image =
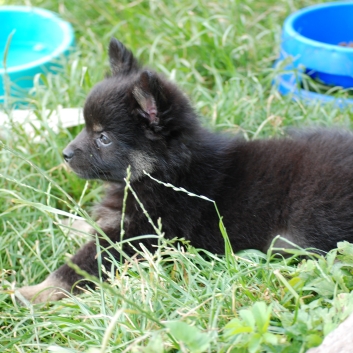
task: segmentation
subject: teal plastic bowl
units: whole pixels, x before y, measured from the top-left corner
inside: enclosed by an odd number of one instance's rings
[[[0,100],[4,101],[5,96],[21,97],[29,91],[33,86],[33,79],[36,74],[41,73],[55,72],[60,66],[60,62],[62,57],[68,54],[74,43],[74,33],[72,27],[68,22],[64,21],[56,14],[50,11],[39,8],[23,6],[2,6],[0,9],[0,22],[1,26],[0,37]]]

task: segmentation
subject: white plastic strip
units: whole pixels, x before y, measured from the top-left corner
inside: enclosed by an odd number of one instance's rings
[[[35,128],[39,128],[44,122],[52,129],[57,132],[60,127],[67,128],[79,125],[84,123],[82,108],[63,108],[59,106],[54,110],[46,110],[40,113],[38,117],[33,110],[13,110],[8,113],[2,112],[0,110],[0,131],[10,129],[13,124],[20,124],[24,126],[25,131],[31,134]]]

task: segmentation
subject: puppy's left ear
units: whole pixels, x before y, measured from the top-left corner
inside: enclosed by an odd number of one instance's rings
[[[125,74],[125,75],[138,70],[140,66],[138,62],[130,50],[127,49],[121,42],[114,38],[112,38],[109,45],[109,56],[111,69],[113,75]]]
[[[163,91],[162,83],[157,74],[153,73],[149,71],[143,71],[141,74],[137,83],[133,89],[132,93],[135,99],[139,106],[138,113],[148,121],[149,125],[155,133],[161,130],[160,123],[160,113],[166,109],[167,101]]]

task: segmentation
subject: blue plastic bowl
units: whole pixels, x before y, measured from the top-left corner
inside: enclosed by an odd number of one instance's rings
[[[341,43],[353,43],[353,2],[332,2],[313,6],[305,8],[294,13],[287,18],[284,23],[282,35],[281,58],[284,59],[290,55],[293,59],[293,67],[299,68],[304,67],[307,74],[314,78],[317,78],[326,84],[348,88],[353,87],[353,48],[346,46],[338,45]]]
[[[307,74],[322,81],[327,84],[347,88],[353,87],[353,48],[339,45],[341,43],[353,43],[353,2],[334,2],[307,7],[298,11],[289,16],[284,23],[282,37],[281,58],[284,59],[290,55],[293,59],[293,63],[294,67],[304,67]]]
[[[280,65],[286,58],[284,72],[278,75],[273,82],[281,94],[292,94],[293,98],[303,100],[309,103],[313,101],[332,102],[339,107],[353,106],[353,99],[339,98],[325,94],[311,92],[301,88],[303,73],[319,80],[328,85],[339,86],[346,88],[353,88],[353,48],[339,45],[344,42],[348,44],[353,42],[353,2],[336,2],[317,5],[305,8],[294,13],[287,18],[283,26],[280,58],[275,65]]]
[[[3,99],[7,90],[8,82],[11,82],[10,94],[13,96],[21,96],[29,90],[33,85],[33,79],[36,74],[41,73],[46,73],[57,70],[60,65],[60,58],[68,54],[70,49],[74,43],[74,34],[71,25],[59,18],[57,14],[43,9],[24,6],[2,6],[0,9],[0,22],[1,26],[0,37],[0,99]],[[4,61],[6,56],[6,64],[4,68]],[[6,55],[6,47],[8,48]]]

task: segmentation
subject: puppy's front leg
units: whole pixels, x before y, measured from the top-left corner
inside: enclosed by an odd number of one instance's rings
[[[80,275],[72,268],[67,264],[65,264],[51,274],[41,283],[36,285],[23,287],[19,289],[20,294],[25,298],[33,303],[39,303],[49,301],[55,301],[66,297],[65,292],[71,292],[78,293],[79,289],[73,286],[79,281],[82,280],[82,276]],[[85,245],[72,257],[70,261],[81,269],[94,276],[98,276],[98,269],[96,245],[93,240]],[[77,284],[84,287],[88,282],[81,282]]]
[[[66,264],[50,274],[42,283],[36,285],[23,287],[19,289],[20,294],[26,299],[33,303],[37,303],[60,300],[66,296],[65,292],[72,292],[75,294],[79,293],[79,289],[73,285],[80,281],[78,284],[80,287],[91,284],[87,281],[82,281],[82,276],[76,273],[76,271]],[[82,247],[70,260],[74,264],[84,271],[93,276],[98,277],[99,273],[97,255],[97,250],[95,241],[91,241]],[[114,240],[114,234],[120,234],[120,225],[121,215],[120,211],[113,208],[101,206],[99,210],[97,223],[112,240]],[[95,233],[94,229],[84,221],[80,220],[70,225],[72,235],[77,231],[80,233]],[[109,246],[108,242],[100,239],[100,245],[104,248]],[[105,260],[102,255],[102,262],[108,269],[110,266],[110,262]],[[109,250],[114,256],[118,257],[117,251],[113,249]],[[66,221],[62,222],[67,225],[70,224]]]

